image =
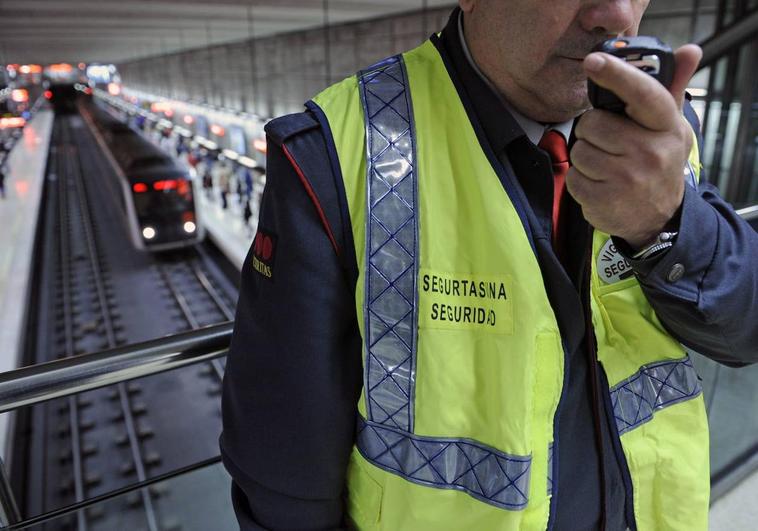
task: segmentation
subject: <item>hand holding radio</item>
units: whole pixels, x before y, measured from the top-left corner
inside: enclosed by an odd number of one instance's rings
[[[664,43],[652,37],[623,37],[604,42],[598,50],[585,57],[584,66],[589,79],[588,96],[597,107],[583,114],[576,128],[576,141],[571,152],[572,167],[567,176],[567,189],[582,207],[585,218],[597,229],[624,239],[634,248],[642,247],[666,228],[681,206],[684,192],[683,170],[693,141],[692,129],[681,115],[685,89],[699,62],[702,52],[696,45],[686,45],[673,53]]]
[[[609,39],[596,46],[593,52],[603,52],[619,58],[654,78],[666,88],[670,88],[674,76],[675,60],[673,52],[669,46],[656,37],[642,36],[633,37]],[[611,91],[595,83],[593,79],[588,78],[588,95],[593,108],[606,110],[620,114],[625,115],[626,103]]]

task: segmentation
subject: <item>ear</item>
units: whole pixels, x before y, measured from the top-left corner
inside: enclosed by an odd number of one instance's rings
[[[477,0],[458,0],[459,5],[463,12],[468,14],[469,13],[473,12],[474,9],[477,2]]]

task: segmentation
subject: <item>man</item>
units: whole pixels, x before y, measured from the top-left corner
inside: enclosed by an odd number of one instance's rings
[[[5,166],[4,164],[0,164],[0,198],[6,198],[5,185],[6,171]]]
[[[642,0],[462,0],[444,31],[417,49],[374,66],[316,96],[306,111],[268,124],[268,179],[256,238],[243,270],[242,289],[225,381],[222,454],[234,481],[232,498],[242,529],[570,529],[707,529],[709,479],[707,426],[699,382],[683,344],[718,361],[736,366],[758,360],[755,292],[758,288],[758,237],[700,176],[698,124],[683,92],[701,57],[698,47],[686,46],[676,51],[676,73],[670,90],[613,57],[588,52],[606,37],[635,34],[648,2]],[[625,100],[628,118],[588,108],[587,76]]]

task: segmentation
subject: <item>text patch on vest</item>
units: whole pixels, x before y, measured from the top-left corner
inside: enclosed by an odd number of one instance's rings
[[[507,275],[484,275],[473,273],[450,273],[421,268],[418,294],[419,300],[419,328],[427,328],[457,330],[470,330],[509,335],[513,334],[513,302],[511,298],[512,278]]]
[[[611,238],[609,238],[600,251],[597,260],[597,270],[599,278],[607,284],[613,284],[622,280],[632,277],[634,273],[632,267],[624,257],[617,250]]]

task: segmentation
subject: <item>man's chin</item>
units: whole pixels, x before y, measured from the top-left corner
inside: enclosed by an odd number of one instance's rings
[[[556,98],[549,101],[545,101],[545,110],[544,117],[538,121],[552,123],[562,123],[573,119],[580,115],[591,108],[587,93],[586,86],[582,91],[578,91],[573,94],[568,94],[564,93],[561,98]]]

